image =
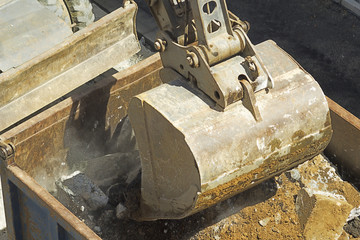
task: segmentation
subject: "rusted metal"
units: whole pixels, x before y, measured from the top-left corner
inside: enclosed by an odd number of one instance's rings
[[[15,68],[50,49],[64,40],[64,39],[72,34],[71,28],[51,11],[43,7],[38,1],[18,0],[13,0],[6,3],[0,2],[0,33],[1,31],[0,42],[1,49],[0,56],[0,72],[5,72],[11,68]],[[44,24],[45,18],[46,20],[46,24]]]
[[[106,114],[111,120],[106,124],[107,130],[96,136],[108,136],[107,134],[112,132],[119,120],[126,115],[129,100],[133,95],[159,85],[159,72],[162,68],[159,53],[135,66],[113,76],[102,76],[102,80],[90,86],[83,86],[68,98],[17,126],[3,133],[3,141],[10,140],[14,142],[18,153],[23,148],[22,153],[15,154],[14,161],[10,162],[16,169],[10,168],[1,160],[0,166],[6,211],[6,215],[8,220],[7,227],[9,239],[15,239],[14,221],[12,203],[16,196],[9,188],[7,173],[12,174],[17,181],[24,182],[17,190],[27,189],[27,194],[33,198],[38,199],[38,204],[45,209],[57,209],[65,215],[52,215],[46,219],[60,221],[62,226],[66,226],[67,222],[71,225],[75,224],[76,229],[72,226],[62,228],[66,231],[74,230],[73,236],[79,237],[74,239],[84,239],[88,231],[92,231],[79,222],[73,214],[68,215],[66,209],[60,204],[40,186],[34,180],[35,173],[32,169],[50,169],[54,168],[48,160],[74,143],[74,139],[65,138],[68,129],[64,134],[65,129],[77,128],[81,129],[79,136],[83,135],[84,139],[90,136],[83,133],[91,132],[92,128],[82,126],[81,119],[98,114],[102,108],[106,108]],[[294,66],[283,66],[271,72],[277,78],[291,70]],[[359,128],[353,127],[355,122],[344,120],[349,124],[343,125],[350,128],[344,132],[360,132]],[[109,101],[102,99],[100,104],[96,104],[95,100],[103,93],[110,93]],[[236,187],[236,184],[245,185],[251,179],[236,179],[231,185]],[[34,154],[42,149],[45,142],[55,142],[51,145],[46,145],[46,150],[40,154]],[[353,160],[349,159],[349,164],[356,163],[358,155],[351,155]],[[255,174],[264,174],[267,168],[273,168],[273,165],[264,166],[265,171],[253,172]],[[338,117],[347,119],[345,109]],[[332,125],[337,129],[337,124],[344,124],[335,120]],[[333,140],[342,134],[334,134]],[[94,118],[89,122],[93,123],[98,119]],[[278,61],[274,54],[273,62]],[[62,127],[69,121],[68,127]],[[58,134],[49,135],[51,131]],[[357,142],[348,140],[349,144]],[[117,111],[118,115],[111,117]],[[89,126],[94,124],[84,122]],[[22,180],[25,174],[27,180]],[[31,183],[31,188],[26,186]],[[79,120],[76,124],[75,118]],[[274,141],[273,147],[277,145]],[[297,136],[302,136],[298,132]],[[30,143],[34,141],[39,143]],[[15,171],[16,175],[11,173]],[[226,190],[226,186],[222,188]]]
[[[13,160],[16,165],[33,177],[39,169],[46,169],[45,173],[49,179],[53,178],[56,171],[52,166],[59,166],[64,159],[68,156],[76,152],[82,154],[77,154],[78,160],[85,159],[96,153],[99,154],[104,151],[104,142],[108,141],[121,119],[127,115],[128,103],[132,97],[142,92],[150,89],[160,84],[159,71],[162,65],[157,54],[130,68],[112,76],[104,75],[100,76],[95,83],[90,86],[84,86],[77,90],[67,99],[47,110],[46,110],[21,124],[7,131],[1,135],[3,139],[13,142],[17,150]],[[92,148],[88,151],[89,143]]]
[[[0,132],[22,119],[47,105],[107,70],[113,66],[135,54],[140,49],[134,24],[137,8],[136,4],[130,1],[123,1],[126,3],[123,8],[117,10],[84,29],[77,32],[55,47],[44,53],[36,57],[15,69],[11,69],[0,75]]]
[[[0,158],[3,160],[7,160],[14,154],[15,150],[15,146],[10,142],[3,142],[0,137]]]
[[[326,156],[337,165],[338,165],[340,169],[346,175],[343,177],[350,177],[351,181],[359,186],[360,186],[360,120],[356,117],[329,98],[327,98],[328,103],[330,108],[330,113],[333,125],[334,132],[333,137],[329,145],[325,151]]]
[[[268,41],[255,46],[258,52],[275,81],[275,87],[268,92],[263,91],[256,93],[256,104],[262,117],[262,121],[256,121],[251,111],[240,102],[231,105],[224,111],[219,111],[213,101],[200,91],[189,84],[178,74],[173,74],[173,81],[141,94],[131,101],[129,111],[130,118],[141,154],[142,170],[142,189],[141,210],[133,217],[142,220],[150,220],[185,217],[230,197],[294,166],[314,156],[323,150],[330,140],[332,134],[329,111],[326,99],[320,87],[312,77],[307,73],[287,54],[272,42]]]
[[[126,116],[129,101],[135,95],[160,85],[159,71],[162,67],[159,55],[155,55],[134,66],[113,75],[106,73],[99,77],[94,84],[83,86],[71,94],[68,98],[15,127],[5,132],[1,136],[4,142],[12,141],[17,149],[8,162],[1,161],[1,173],[9,239],[21,239],[20,234],[27,239],[100,239],[88,227],[71,213],[37,182],[46,176],[46,182],[53,182],[62,163],[71,164],[72,161],[80,161],[97,151],[103,151],[104,142],[108,141],[122,118]],[[89,153],[88,145],[96,147],[93,152]],[[41,214],[45,214],[40,219],[35,218]],[[75,151],[81,154],[74,155]],[[97,139],[93,143],[91,139]],[[31,230],[26,226],[31,226]]]

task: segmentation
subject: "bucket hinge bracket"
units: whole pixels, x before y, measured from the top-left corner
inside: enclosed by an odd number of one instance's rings
[[[238,80],[247,79],[254,93],[266,89],[273,88],[273,80],[247,35],[249,24],[242,21],[233,14],[228,12],[226,0],[147,0],[160,29],[154,46],[160,53],[164,68],[168,68],[177,72],[212,99],[223,111],[228,106],[243,99],[244,94],[242,85]]]
[[[15,146],[14,144],[10,142],[4,141],[0,138],[0,158],[5,161],[9,159],[14,155],[15,151]]]

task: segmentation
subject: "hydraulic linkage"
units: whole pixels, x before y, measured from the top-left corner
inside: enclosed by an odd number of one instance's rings
[[[273,80],[246,34],[250,28],[248,23],[242,21],[227,10],[226,0],[200,0],[196,1],[184,0],[149,0],[148,3],[160,29],[155,47],[160,53],[164,67],[177,72],[217,103],[220,109],[225,109],[229,105],[244,98],[251,104],[248,105],[256,120],[262,120],[257,106],[254,92],[273,87]]]

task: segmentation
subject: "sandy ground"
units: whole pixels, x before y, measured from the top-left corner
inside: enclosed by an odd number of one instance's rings
[[[304,233],[299,215],[300,211],[297,207],[297,200],[300,190],[306,189],[313,192],[324,194],[333,200],[332,196],[340,197],[350,205],[349,209],[343,212],[344,217],[339,224],[334,224],[333,219],[339,219],[339,213],[332,214],[336,210],[328,205],[316,217],[322,224],[310,227],[325,235],[329,231],[343,233],[342,226],[351,209],[360,206],[360,194],[351,184],[342,181],[331,164],[323,156],[319,155],[297,167],[235,196],[203,211],[181,220],[161,220],[153,222],[137,222],[129,220],[117,220],[106,212],[107,218],[101,217],[97,220],[101,230],[100,235],[103,239],[109,240],[128,239],[170,239],[174,240],[241,239],[262,239],[266,240],[273,239],[304,239]],[[323,239],[338,239],[337,238],[327,237]]]

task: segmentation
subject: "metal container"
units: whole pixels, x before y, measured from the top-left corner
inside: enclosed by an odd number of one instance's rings
[[[46,176],[45,183],[56,176],[55,166],[60,166],[64,159],[70,159],[68,155],[81,159],[103,153],[104,142],[109,140],[119,121],[127,114],[128,104],[131,98],[140,93],[160,85],[159,74],[161,67],[159,55],[155,55],[120,73],[114,75],[104,74],[92,84],[84,86],[74,92],[61,102],[26,119],[18,125],[2,133],[0,150],[1,162],[1,174],[9,239],[100,239],[95,233],[60,203],[40,184],[43,178],[38,176]],[[353,136],[360,136],[360,120],[354,117],[351,122],[345,117],[348,113],[333,102],[330,106],[333,114],[337,113],[339,120],[333,121],[334,137],[327,150],[340,159],[345,156],[347,161],[351,167],[359,163],[360,149],[357,141],[347,141],[348,148],[354,149],[354,154],[346,156],[343,151],[333,147],[332,143],[337,144],[348,132]]]
[[[29,118],[17,126],[1,134],[0,156],[2,156],[1,165],[1,174],[8,232],[9,239],[95,239],[100,239],[96,234],[52,196],[43,186],[55,179],[63,162],[69,159],[84,159],[98,155],[104,151],[103,142],[108,141],[120,120],[127,114],[128,103],[132,97],[150,89],[160,84],[159,71],[161,64],[159,56],[155,55],[128,69],[114,75],[105,74],[96,79],[95,83],[81,87],[71,94],[63,101]]]

